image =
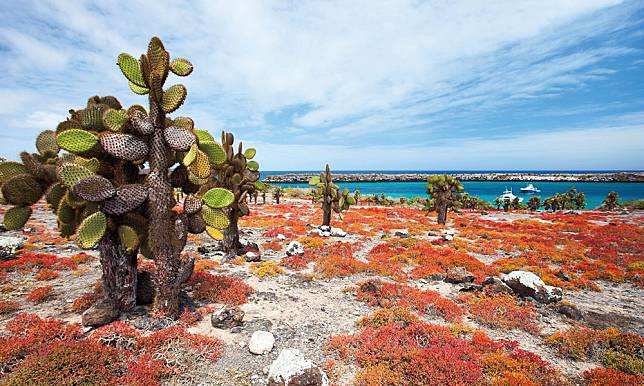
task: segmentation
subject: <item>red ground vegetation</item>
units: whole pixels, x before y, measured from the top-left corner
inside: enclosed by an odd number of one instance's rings
[[[507,330],[512,329],[520,329],[533,334],[537,334],[540,330],[538,326],[535,322],[538,316],[534,305],[529,302],[521,303],[516,297],[506,294],[486,295],[488,294],[474,295],[467,294],[460,297],[464,303],[467,310],[474,318],[478,322],[484,325]]]
[[[193,291],[193,299],[215,303],[222,303],[234,305],[242,304],[247,302],[247,297],[254,292],[252,288],[246,284],[241,279],[220,275],[215,275],[205,272],[194,272],[187,284]]]
[[[40,303],[45,301],[49,299],[53,296],[54,292],[53,286],[49,285],[48,286],[44,286],[36,288],[31,291],[26,295],[26,299],[31,302],[36,303]]]

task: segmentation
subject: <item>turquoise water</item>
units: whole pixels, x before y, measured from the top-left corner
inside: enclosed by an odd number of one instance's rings
[[[644,183],[609,183],[587,182],[538,182],[532,181],[533,185],[542,191],[538,194],[542,199],[551,196],[556,193],[562,193],[567,191],[572,187],[576,187],[578,191],[586,193],[587,208],[595,208],[599,206],[609,191],[618,191],[621,200],[627,200],[644,199]],[[338,183],[343,188],[347,188],[351,191],[359,190],[363,194],[379,194],[383,192],[389,197],[395,198],[404,197],[410,198],[416,196],[426,197],[426,182],[357,182],[353,183]],[[520,188],[526,186],[529,182],[481,181],[462,182],[466,192],[491,202],[502,193],[505,188],[511,188],[517,197],[524,197],[524,204],[531,195],[520,193]],[[308,184],[298,183],[296,184],[274,184],[286,187],[308,187]]]

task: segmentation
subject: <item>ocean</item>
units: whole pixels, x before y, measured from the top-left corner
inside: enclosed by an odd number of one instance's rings
[[[547,182],[525,181],[516,182],[496,181],[464,181],[462,183],[467,193],[477,196],[492,203],[506,188],[511,189],[516,196],[524,198],[524,204],[531,195],[521,193],[519,189],[530,183],[542,191],[536,194],[543,199],[557,193],[564,193],[574,186],[578,191],[586,193],[587,208],[592,209],[600,206],[607,193],[611,191],[618,191],[621,201],[640,199],[644,199],[644,183],[589,182]],[[426,183],[422,182],[349,182],[338,184],[343,188],[347,188],[351,191],[359,190],[363,194],[380,194],[384,192],[386,196],[393,198],[405,197],[410,198],[415,196],[426,197]],[[476,173],[512,173],[519,172],[540,174],[553,173],[604,173],[613,171],[532,171],[493,170],[489,171],[476,171]],[[337,173],[390,173],[394,174],[407,173],[467,173],[472,171],[358,171],[338,170]],[[264,171],[261,177],[292,173],[308,173],[308,171]],[[275,185],[287,187],[309,187],[304,183],[280,183]]]

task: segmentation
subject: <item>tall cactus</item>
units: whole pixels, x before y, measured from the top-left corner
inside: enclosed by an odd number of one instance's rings
[[[220,238],[220,229],[227,228],[229,222],[224,210],[232,203],[235,196],[231,191],[218,187],[206,191],[203,187],[211,177],[215,167],[222,167],[227,158],[225,148],[218,144],[207,131],[196,129],[192,119],[184,117],[169,118],[167,114],[174,112],[183,104],[187,94],[187,88],[179,83],[163,89],[170,72],[180,76],[188,76],[193,70],[192,63],[182,58],[171,59],[159,37],[155,37],[150,40],[146,54],[141,55],[139,60],[126,53],[119,54],[118,64],[132,91],[137,94],[148,95],[149,113],[142,108],[130,108],[125,116],[114,115],[116,121],[123,119],[129,122],[127,134],[109,133],[109,137],[100,143],[104,147],[109,146],[117,158],[149,162],[149,171],[142,184],[147,198],[145,212],[148,218],[146,254],[153,258],[156,266],[155,285],[156,289],[155,308],[168,316],[175,318],[179,316],[179,298],[181,286],[191,275],[194,265],[193,258],[181,259],[181,252],[185,246],[188,233],[200,233],[206,230],[213,238]],[[175,188],[179,188],[186,194],[183,204],[183,212],[172,211],[176,204],[174,193]]]
[[[460,182],[452,176],[448,175],[436,175],[428,177],[427,187],[427,191],[434,203],[435,208],[437,212],[437,222],[440,224],[446,224],[447,214],[448,208],[453,207],[457,199],[457,197],[464,189]]]
[[[253,197],[257,192],[263,188],[263,184],[259,180],[260,175],[258,162],[252,159],[256,156],[256,150],[252,148],[243,149],[243,143],[239,143],[235,152],[234,143],[234,137],[232,133],[222,132],[221,139],[223,152],[219,154],[219,163],[212,166],[213,176],[208,187],[213,186],[226,189],[231,192],[230,204],[226,210],[229,222],[223,233],[223,245],[226,258],[231,258],[243,253],[243,247],[240,242],[238,222],[241,217],[249,214],[249,208],[247,204],[247,198]]]
[[[350,206],[356,204],[355,198],[350,194],[348,189],[340,190],[339,186],[333,183],[329,165],[327,163],[325,172],[320,173],[320,175],[310,178],[309,185],[317,187],[316,194],[318,198],[322,201],[323,217],[323,225],[330,227],[332,212],[337,212],[341,220],[343,217],[341,212],[347,210]]]

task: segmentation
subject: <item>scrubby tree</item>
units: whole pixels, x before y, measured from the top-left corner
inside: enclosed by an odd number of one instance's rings
[[[497,210],[501,210],[500,209],[503,204],[503,200],[499,197],[498,196],[495,200],[495,204],[497,208]]]
[[[531,196],[529,199],[527,204],[528,208],[532,211],[536,211],[541,206],[540,197],[541,196]]]
[[[359,190],[355,190],[354,193],[354,199],[356,203],[357,205],[361,199],[361,194]]]
[[[276,186],[275,188],[274,186],[273,197],[274,201],[276,204],[280,204],[280,198],[284,195],[284,191],[282,187]]]
[[[545,199],[543,203],[544,209],[552,211],[561,210],[582,209],[586,206],[585,194],[582,192],[577,192],[576,188],[572,187],[568,192],[564,193],[558,193],[552,196]]]
[[[353,196],[351,196],[348,189],[340,190],[339,186],[333,183],[329,165],[327,163],[325,172],[320,173],[320,175],[310,178],[309,185],[316,187],[316,196],[322,201],[323,217],[323,221],[322,225],[330,226],[331,220],[332,212],[336,212],[342,220],[343,216],[341,211],[346,211],[350,206],[355,204],[355,200]]]
[[[453,207],[460,194],[464,189],[461,183],[455,178],[449,175],[436,175],[428,177],[427,188],[427,192],[433,200],[437,213],[437,220],[439,224],[446,224],[447,212],[449,208]]]
[[[616,191],[612,191],[608,193],[603,201],[602,205],[602,209],[607,210],[613,210],[619,207],[620,206],[619,201],[619,195]]]

